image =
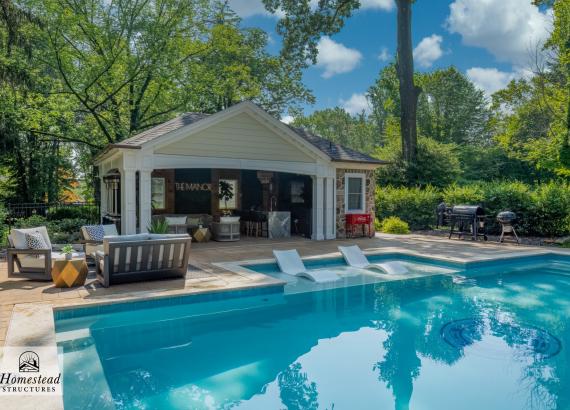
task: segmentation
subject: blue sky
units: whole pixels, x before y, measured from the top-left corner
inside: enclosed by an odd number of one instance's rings
[[[552,24],[551,10],[540,10],[531,5],[531,0],[417,0],[413,7],[413,40],[416,71],[428,71],[453,65],[470,77],[474,83],[489,94],[503,87],[512,79],[530,75],[533,67],[533,55],[536,49],[547,37]],[[365,96],[366,90],[376,79],[380,70],[393,59],[396,48],[396,11],[394,0],[361,0],[361,8],[347,23],[340,33],[329,38],[320,39],[318,65],[308,68],[304,75],[304,82],[313,92],[316,98],[316,104],[305,107],[305,114],[328,107],[341,106],[353,113],[369,109]],[[277,54],[282,43],[274,28],[279,17],[267,13],[259,0],[230,0],[230,5],[243,19],[243,25],[259,27],[270,33],[272,41],[268,48]]]

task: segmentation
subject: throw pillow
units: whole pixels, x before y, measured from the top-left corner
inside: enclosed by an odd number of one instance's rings
[[[199,217],[189,217],[188,220],[188,225],[193,226],[191,227],[196,227],[202,224],[203,224],[202,219]]]
[[[90,240],[97,241],[103,241],[103,239],[105,235],[105,231],[102,225],[87,225],[89,226],[85,226],[85,230],[86,230]]]
[[[27,245],[29,249],[49,249],[49,247],[45,241],[41,233],[37,232],[33,232],[29,233],[26,233],[25,236]]]
[[[165,217],[165,219],[168,225],[182,225],[186,224],[186,217],[184,216],[180,216],[182,217]]]

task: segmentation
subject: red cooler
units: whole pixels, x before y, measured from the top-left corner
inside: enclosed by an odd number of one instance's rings
[[[355,237],[356,231],[361,227],[362,232],[362,236],[372,237],[372,218],[370,214],[346,214],[346,233],[347,237]],[[368,232],[365,231],[367,226]]]

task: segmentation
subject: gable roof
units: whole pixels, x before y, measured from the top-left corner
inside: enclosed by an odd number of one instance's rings
[[[319,136],[303,128],[286,125],[290,130],[323,153],[333,161],[342,162],[351,162],[375,164],[384,164],[388,163],[352,149],[348,148]],[[139,148],[146,143],[157,140],[164,135],[189,125],[195,124],[208,117],[216,114],[211,114],[192,112],[188,112],[180,115],[166,122],[144,131],[117,144],[111,147],[124,148]],[[254,103],[247,102],[249,105]]]
[[[292,130],[304,139],[309,142],[331,158],[332,161],[347,162],[358,162],[367,163],[386,164],[389,162],[372,157],[367,154],[363,153],[326,139],[311,132],[305,128],[289,126]]]

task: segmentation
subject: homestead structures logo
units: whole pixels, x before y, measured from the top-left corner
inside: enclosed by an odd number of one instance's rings
[[[40,368],[39,367],[39,356],[35,352],[31,351],[26,351],[20,355],[19,360],[19,372],[39,372]]]
[[[0,396],[5,395],[22,395],[26,396],[39,395],[62,395],[62,389],[61,383],[62,377],[59,369],[58,356],[58,349],[55,345],[51,347],[4,347],[0,352],[2,359],[0,363]]]

